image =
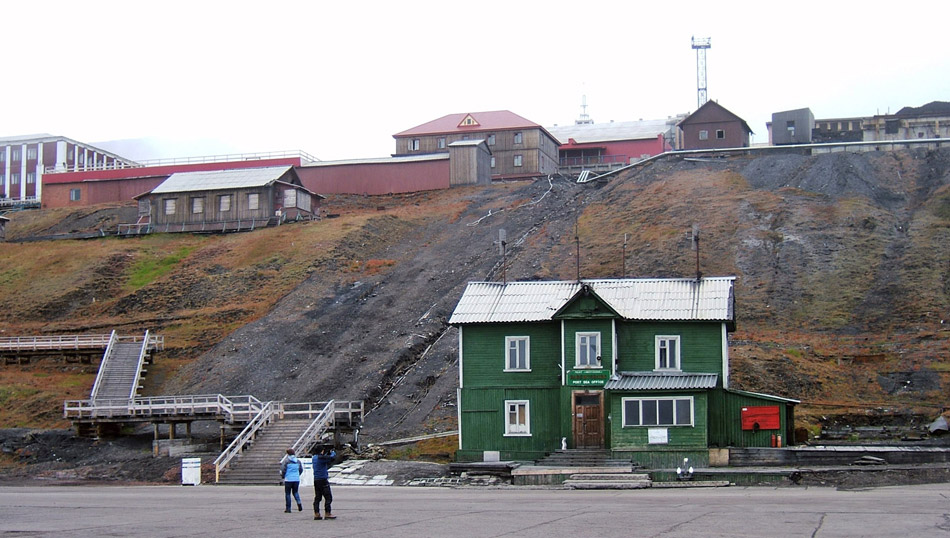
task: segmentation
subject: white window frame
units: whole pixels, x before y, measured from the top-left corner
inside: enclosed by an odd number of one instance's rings
[[[81,189],[77,188],[72,188],[69,192],[69,197],[70,201],[80,201],[81,199]]]
[[[682,396],[672,397],[639,398],[621,398],[622,420],[622,428],[648,427],[693,427],[695,424],[695,404],[693,396]],[[673,401],[672,415],[673,419],[671,424],[659,422],[659,402]],[[679,423],[677,420],[677,402],[687,402],[690,416],[688,423]],[[655,424],[643,422],[644,415],[643,411],[645,402],[648,405],[655,405],[657,409],[656,415],[657,420]],[[632,423],[628,420],[627,405],[630,402],[637,402],[637,410],[638,412],[637,423]]]
[[[496,159],[493,155],[491,158],[490,165],[491,168],[495,168],[496,166]]]
[[[408,142],[408,148],[407,146],[408,151],[415,151],[419,150],[420,146],[420,139],[409,139]]]
[[[27,160],[33,160],[37,159],[38,151],[37,153],[37,148],[33,147],[28,147],[27,150]]]
[[[247,202],[248,210],[259,210],[259,193],[247,193]]]
[[[505,426],[504,437],[531,437],[530,420],[530,402],[527,400],[505,400],[504,404],[505,422]],[[521,422],[522,414],[519,409],[523,408],[523,423]]]
[[[523,142],[523,136],[522,132],[515,132],[514,135],[514,144],[522,144]]]
[[[227,212],[231,211],[232,207],[232,195],[228,194],[219,195],[218,202],[218,208],[219,212]]]
[[[12,172],[10,176],[10,184],[12,185],[16,184],[17,186],[20,182],[20,173],[16,172]]]
[[[716,132],[716,138],[721,140],[726,138],[725,137],[725,130],[723,129],[718,129]]]
[[[15,148],[11,150],[11,160],[16,162],[21,160],[21,150],[17,148]]]
[[[655,370],[660,371],[681,371],[682,367],[681,358],[681,337],[678,335],[655,335]],[[676,363],[670,366],[669,347],[669,342],[674,342],[674,351],[672,359]],[[662,356],[665,349],[667,357],[666,365],[662,364]]]
[[[444,149],[446,146],[446,138],[444,137],[439,137],[437,143],[438,150],[439,149]]]
[[[513,158],[514,164],[512,164],[516,167],[520,167],[523,166],[523,156],[519,154],[518,155],[514,155],[514,160]]]
[[[505,355],[504,372],[531,372],[530,361],[530,337],[526,336],[505,336]],[[512,351],[516,354],[514,366],[512,366]],[[523,342],[523,356],[521,356],[521,346],[518,345]]]
[[[602,355],[601,332],[575,332],[575,368],[602,368]],[[596,352],[593,357],[587,357],[587,364],[581,364],[581,350],[584,348],[590,349],[589,338],[595,338]],[[601,360],[595,360],[599,356]]]
[[[496,142],[496,135],[494,134],[490,134],[488,135],[487,144],[490,146],[494,146]]]
[[[700,130],[698,134],[699,141],[700,140],[708,140],[708,130]]]
[[[26,183],[29,184],[34,184],[36,181],[36,173],[34,172],[27,172],[26,177]]]
[[[191,200],[191,214],[204,214],[204,197],[192,197]]]
[[[165,215],[176,215],[177,206],[177,198],[168,198],[163,200],[163,207]]]

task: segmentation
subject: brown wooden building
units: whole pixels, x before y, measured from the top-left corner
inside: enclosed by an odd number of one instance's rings
[[[394,156],[407,155],[417,155],[449,152],[449,145],[455,142],[484,139],[491,154],[489,160],[492,179],[528,178],[547,175],[557,172],[559,142],[542,126],[509,111],[502,111],[451,114],[395,134],[396,148]]]
[[[687,150],[700,149],[715,149],[749,147],[751,130],[747,123],[741,118],[720,105],[714,101],[707,101],[704,105],[681,121],[678,126],[682,132],[683,149]]]
[[[263,226],[274,219],[278,222],[313,218],[317,213],[321,196],[303,187],[292,165],[273,167],[175,173],[151,191],[138,197],[140,219],[147,213],[152,231],[225,231]]]

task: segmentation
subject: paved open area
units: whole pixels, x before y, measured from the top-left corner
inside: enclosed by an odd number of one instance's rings
[[[234,537],[287,536],[383,537],[500,536],[535,537],[569,536],[706,537],[758,537],[950,536],[950,484],[840,491],[829,488],[706,488],[605,491],[505,488],[389,487],[334,487],[336,521],[313,521],[311,512],[312,490],[303,491],[304,512],[283,513],[283,491],[281,487],[197,486],[152,486],[0,487],[0,534],[24,536],[138,536],[161,537],[218,536]]]

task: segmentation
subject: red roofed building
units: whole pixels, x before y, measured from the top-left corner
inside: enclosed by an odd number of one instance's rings
[[[395,156],[448,153],[450,143],[465,140],[484,140],[491,153],[491,179],[506,179],[536,177],[556,173],[558,164],[558,140],[541,126],[507,110],[496,111],[450,114],[393,135],[396,141]]]

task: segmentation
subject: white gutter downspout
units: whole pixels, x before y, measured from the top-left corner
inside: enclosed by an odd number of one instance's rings
[[[457,390],[457,412],[458,436],[458,449],[462,450],[462,411],[461,392],[463,384],[463,371],[462,367],[463,357],[463,349],[462,345],[463,341],[463,326],[459,326],[458,344],[459,362],[459,386]]]
[[[612,361],[611,376],[616,375],[617,369],[617,357],[618,359],[617,342],[616,319],[614,318],[610,321],[612,321]]]
[[[565,330],[564,321],[562,318],[561,323],[561,380],[562,386],[566,386],[565,361],[566,360],[565,353]]]

